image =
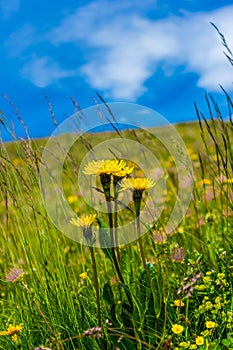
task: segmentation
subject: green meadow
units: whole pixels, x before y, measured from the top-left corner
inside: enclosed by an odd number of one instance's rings
[[[192,181],[193,185],[191,201],[182,220],[173,232],[166,234],[165,228],[175,203],[179,200],[178,189],[180,185],[175,161],[168,151],[156,138],[150,137],[140,130],[130,130],[91,134],[86,134],[72,146],[63,165],[63,189],[66,199],[73,211],[77,228],[83,232],[83,244],[70,239],[54,225],[44,206],[40,190],[40,174],[41,156],[47,140],[24,140],[1,144],[0,153],[0,233],[0,349],[7,350],[80,349],[128,349],[233,349],[233,305],[232,292],[233,256],[232,252],[233,176],[232,171],[233,163],[232,136],[233,126],[231,115],[233,103],[226,93],[226,104],[229,108],[230,120],[223,120],[221,112],[213,100],[209,99],[209,115],[204,116],[197,110],[199,122],[174,125],[184,142],[193,167]],[[102,213],[92,209],[85,201],[85,195],[78,186],[78,176],[82,159],[93,147],[110,138],[125,138],[133,140],[151,150],[155,155],[164,171],[163,178],[166,183],[166,191],[156,191],[159,175],[154,181],[154,203],[162,208],[159,218],[148,222],[140,222],[140,213],[149,198],[149,188],[132,190],[133,194],[128,206],[115,215],[110,212]],[[117,232],[117,226],[135,220],[135,233],[143,224],[147,232],[141,237],[128,244],[112,247],[94,248],[95,237],[108,237]],[[108,192],[101,176],[95,193],[102,203],[113,203],[118,196],[113,185]],[[142,178],[147,176],[146,171],[130,159],[125,159],[127,166],[135,169],[125,177]],[[150,169],[156,171],[156,166],[149,164]],[[158,132],[166,133],[166,126]],[[183,183],[182,192],[187,190]],[[88,221],[85,227],[83,217]]]
[[[0,110],[0,123],[16,141],[0,144],[0,350],[51,350],[55,349],[72,350],[92,350],[200,349],[204,350],[233,349],[233,277],[232,222],[233,210],[233,124],[232,117],[233,103],[229,94],[221,87],[225,100],[225,106],[221,109],[211,95],[206,95],[207,112],[203,113],[195,106],[198,121],[174,125],[176,135],[180,135],[185,147],[171,137],[168,148],[169,126],[153,129],[119,130],[116,123],[113,128],[115,132],[87,133],[79,136],[62,160],[59,155],[63,151],[63,145],[72,135],[64,134],[54,139],[54,156],[61,171],[61,188],[57,187],[54,175],[42,154],[47,148],[48,139],[31,139],[26,126],[20,116],[16,114],[26,133],[26,139],[17,140],[13,126],[6,115]],[[120,157],[113,147],[102,147],[96,158],[98,146],[112,139],[128,151],[128,156]],[[221,38],[229,64],[233,64],[232,53],[228,47],[224,37],[216,28]],[[54,214],[58,224],[62,214],[67,231],[54,223]],[[44,188],[42,169],[46,169],[49,181]],[[109,124],[114,123],[114,117],[106,103]],[[53,121],[57,125],[52,109],[49,105]],[[172,219],[172,230],[167,230]],[[96,183],[91,181],[94,174]],[[99,156],[104,149],[103,158]],[[61,198],[60,202],[53,199]]]

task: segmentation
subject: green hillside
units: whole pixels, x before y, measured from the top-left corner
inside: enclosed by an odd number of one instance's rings
[[[43,164],[42,154],[48,140],[43,139],[26,140],[10,143],[2,143],[0,150],[0,279],[0,350],[17,349],[27,350],[38,349],[185,349],[233,349],[232,322],[233,313],[232,290],[233,257],[232,252],[232,210],[233,124],[218,118],[174,125],[185,144],[186,154],[181,154],[177,141],[169,149],[155,135],[161,135],[165,140],[168,132],[166,128],[85,134],[73,144],[61,166],[62,178],[61,206],[56,207],[58,217],[66,213],[65,202],[73,212],[75,225],[71,224],[67,214],[67,230],[71,230],[74,240],[70,240],[68,231],[63,232],[55,226],[44,205],[40,188],[40,168]],[[79,177],[86,165],[85,160],[87,155],[95,155],[96,147],[105,141],[119,139],[123,148],[128,146],[129,156],[123,158],[124,164],[119,168],[117,149],[105,147],[103,160],[111,160],[97,175],[91,198],[87,201],[89,191],[88,174],[81,183]],[[167,233],[166,228],[176,203],[183,209],[184,204],[180,199],[185,197],[192,186],[190,201],[181,220],[171,232]],[[130,200],[121,211],[115,210],[124,198],[124,186],[136,186],[131,179],[139,178],[138,187],[132,187],[129,191]],[[108,246],[95,247],[97,240],[101,243],[118,239],[122,242],[128,238],[123,235],[134,235],[135,239],[112,248]],[[142,214],[150,203],[149,209],[159,213],[158,217],[148,219]],[[58,153],[70,135],[62,135],[56,139]],[[182,161],[187,159],[191,162],[183,164],[189,177],[186,182],[182,176]],[[121,227],[132,223],[131,230],[122,231]],[[153,155],[157,160],[153,163],[144,151]],[[55,186],[51,196],[51,206],[56,195]],[[94,205],[98,202],[105,210],[98,210]],[[139,154],[145,165],[137,164]],[[138,148],[131,147],[130,139]],[[146,233],[140,237],[140,230]]]

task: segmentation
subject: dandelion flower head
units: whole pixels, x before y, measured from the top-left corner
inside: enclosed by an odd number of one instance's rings
[[[174,303],[175,306],[179,307],[183,307],[184,305],[183,301],[181,300],[175,300]]]
[[[131,189],[135,191],[142,191],[147,190],[152,187],[155,186],[155,181],[149,178],[126,178],[122,180],[120,184],[121,188],[121,190],[124,190]]]
[[[1,330],[0,335],[5,336],[10,336],[13,341],[16,341],[18,338],[18,333],[22,331],[23,327],[23,324],[20,324],[15,326],[12,324],[10,324],[7,329],[7,331],[2,331]]]
[[[84,169],[82,173],[89,175],[102,175],[106,174],[107,175],[111,175],[119,177],[123,177],[130,174],[133,170],[133,167],[127,167],[126,162],[122,160],[114,159],[112,160],[103,160],[93,161],[87,164]]]
[[[72,218],[70,221],[70,223],[78,227],[85,228],[83,229],[88,229],[94,222],[96,218],[96,214],[92,214],[88,215],[84,215],[80,217],[76,218]]]

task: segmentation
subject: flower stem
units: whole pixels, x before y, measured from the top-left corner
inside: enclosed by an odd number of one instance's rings
[[[111,181],[111,177],[105,174],[100,177],[104,192],[107,205],[109,224],[110,236],[110,240],[112,255],[113,260],[116,271],[125,291],[129,302],[132,309],[133,311],[133,303],[131,295],[126,285],[122,274],[120,268],[116,255],[115,250],[114,238],[113,227],[114,229],[113,221],[113,217],[111,199],[110,189]]]
[[[115,243],[117,255],[118,260],[120,263],[121,255],[120,257],[120,252],[118,238],[118,212],[117,214],[118,208],[117,201],[118,193],[117,186],[119,179],[118,177],[114,176],[113,178],[114,196],[114,233]]]
[[[96,262],[94,250],[92,246],[89,246],[90,251],[91,255],[93,269],[94,275],[94,279],[96,294],[97,306],[98,322],[98,326],[100,326],[100,328],[102,323],[101,320],[101,313],[100,298],[99,287],[98,276]]]
[[[129,302],[132,309],[133,309],[133,303],[132,298],[129,292],[126,288],[125,282],[122,274],[120,268],[116,255],[114,246],[113,229],[113,218],[111,210],[111,203],[109,202],[107,202],[108,210],[109,224],[110,232],[111,246],[112,254],[114,265],[121,283],[123,283],[122,284],[124,288]]]
[[[146,259],[145,257],[142,239],[141,235],[140,220],[140,209],[141,205],[142,193],[141,191],[134,191],[134,195],[133,196],[135,209],[136,223],[137,234],[139,243],[141,257],[142,259],[142,261],[145,271],[149,285],[151,285],[151,281],[149,272],[148,267],[146,263]]]

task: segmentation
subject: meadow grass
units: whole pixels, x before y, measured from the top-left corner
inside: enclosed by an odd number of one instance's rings
[[[0,297],[0,349],[6,350],[95,349],[123,350],[170,349],[233,349],[233,295],[232,291],[233,259],[232,249],[233,181],[233,143],[232,99],[222,87],[226,100],[228,120],[222,118],[227,113],[221,111],[211,95],[205,96],[209,115],[204,115],[195,105],[198,121],[174,126],[185,142],[194,170],[192,199],[186,214],[178,227],[169,235],[164,230],[178,197],[179,178],[174,160],[162,143],[145,130],[130,130],[101,133],[87,133],[72,146],[63,165],[63,193],[74,212],[74,223],[82,227],[83,235],[89,246],[73,241],[57,229],[45,209],[40,190],[40,168],[41,156],[47,140],[31,140],[26,127],[18,113],[18,118],[26,131],[27,139],[18,141],[5,116],[1,113],[1,123],[12,135],[16,142],[1,143],[0,152]],[[109,183],[110,176],[100,176],[95,198],[103,202],[107,199],[111,209],[108,214],[94,211],[85,201],[85,192],[89,188],[80,188],[77,179],[83,158],[97,145],[105,140],[119,138],[133,140],[155,153],[163,169],[167,190],[157,193],[152,200],[153,206],[164,206],[159,218],[149,225],[140,218],[141,208],[145,207],[148,196],[147,187],[133,192],[133,199],[119,215],[111,214],[113,199],[118,198],[117,187]],[[135,234],[139,236],[141,227],[147,227],[146,235],[128,244],[115,247],[93,248],[96,230],[99,229],[99,239],[114,239],[113,233],[117,234],[117,227],[135,219],[135,210],[138,218],[135,225]],[[129,166],[135,166],[131,176],[143,178],[147,174],[137,164],[137,151],[132,150],[133,159],[127,160]],[[215,26],[220,36],[229,62],[233,66],[233,56],[223,36]],[[149,163],[159,183],[158,169]],[[166,133],[166,128],[159,128],[156,133]],[[49,105],[53,120],[57,124],[50,103]],[[181,187],[185,192],[189,184],[184,183]],[[112,175],[116,185],[119,179]]]
[[[159,219],[141,239],[141,245],[136,241],[124,246],[120,246],[115,253],[120,275],[113,259],[114,249],[92,249],[71,240],[57,230],[46,213],[39,189],[39,171],[40,159],[46,140],[27,140],[1,145],[0,163],[1,207],[0,267],[1,271],[0,298],[1,318],[0,348],[5,349],[184,349],[233,349],[232,316],[232,273],[233,267],[232,244],[232,186],[233,182],[232,121],[223,121],[220,113],[216,119],[216,103],[208,102],[215,110],[208,119],[197,110],[199,123],[179,124],[176,128],[185,142],[194,167],[194,187],[192,200],[183,221],[174,233],[166,236],[163,229],[177,198],[177,174],[174,162],[166,149],[155,139],[145,138],[144,131],[121,131],[121,136],[139,141],[157,155],[166,172],[167,192],[157,199],[166,205]],[[78,189],[77,178],[80,163],[90,148],[106,139],[120,136],[116,133],[88,134],[71,148],[63,168],[63,182],[65,195],[77,216],[93,213]],[[128,221],[133,218],[134,202],[119,220]],[[110,226],[106,214],[99,214],[98,220],[107,231]],[[133,175],[144,176],[139,167]],[[142,207],[147,196],[146,190],[142,197]],[[96,299],[97,288],[99,293],[99,309]],[[93,256],[96,265],[93,269]],[[143,250],[144,262],[141,254]]]

